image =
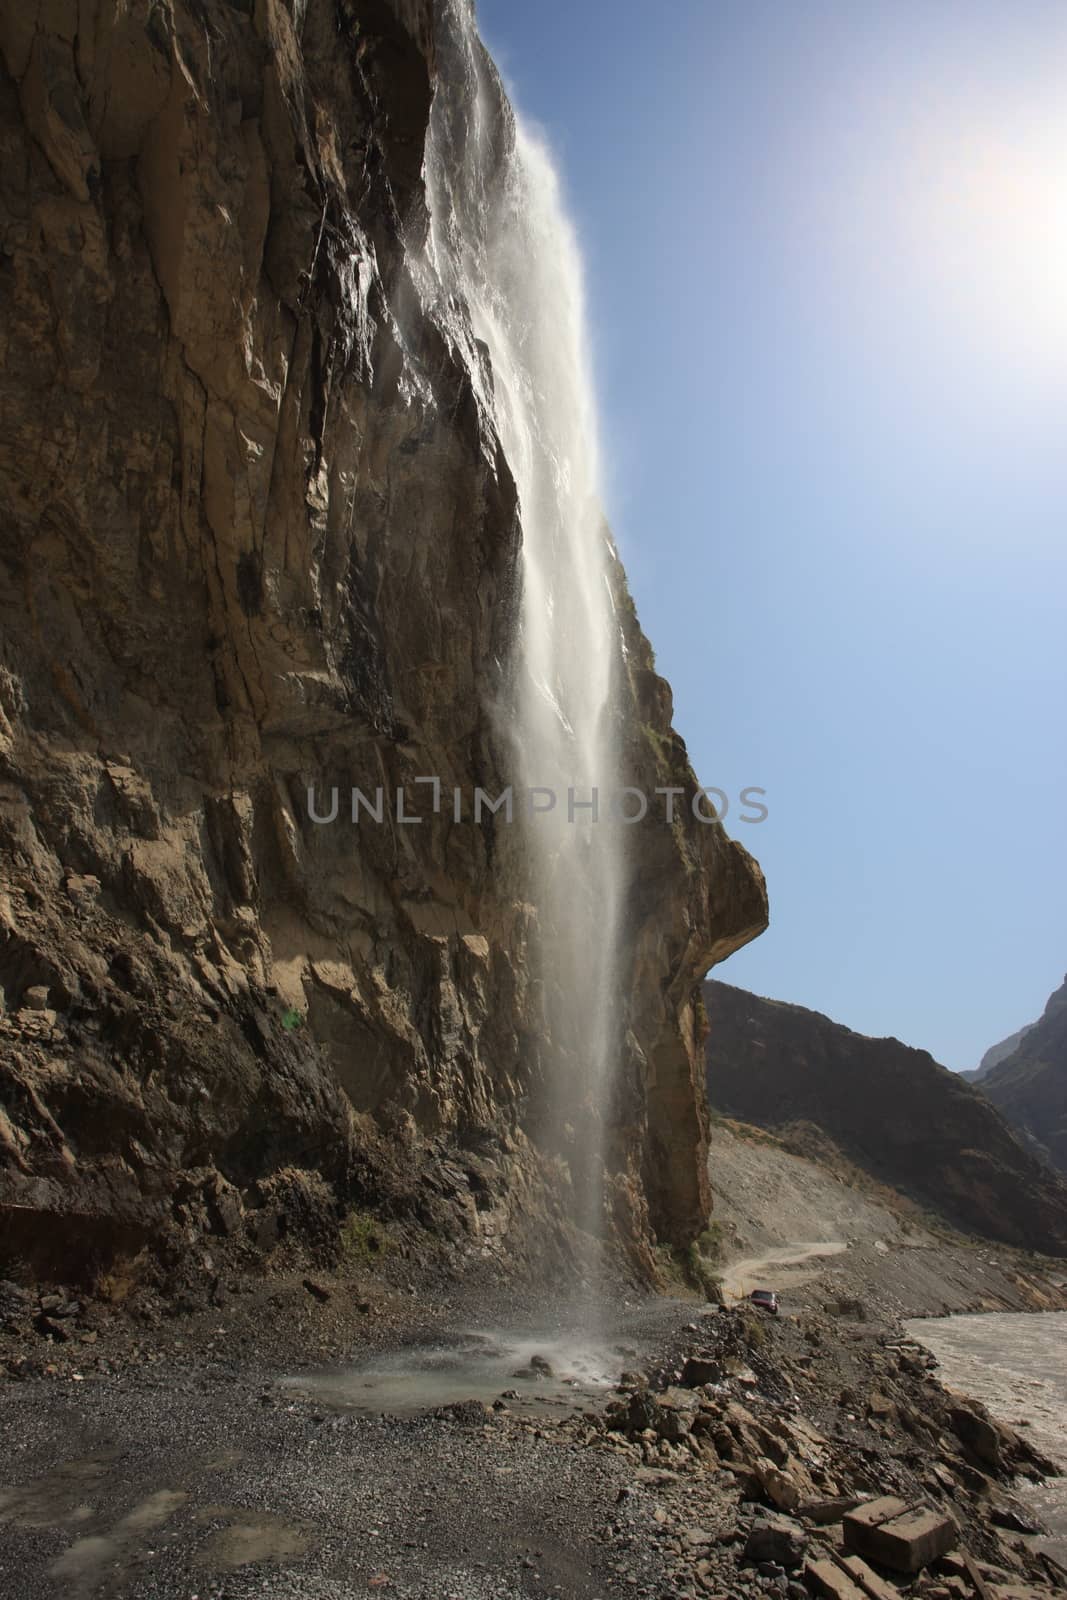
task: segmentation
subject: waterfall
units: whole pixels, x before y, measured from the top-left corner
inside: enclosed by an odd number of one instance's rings
[[[464,338],[464,308],[478,344],[468,350],[479,402],[491,418],[517,485],[522,529],[522,597],[510,722],[519,792],[516,821],[522,826],[540,932],[536,960],[545,995],[546,1139],[568,1160],[574,1189],[574,1221],[591,1235],[602,1233],[604,1147],[619,1033],[618,951],[624,862],[619,828],[612,823],[609,803],[620,782],[611,703],[621,644],[608,578],[610,555],[601,502],[597,415],[584,305],[582,262],[549,153],[508,106],[495,69],[479,39],[470,0],[438,0],[438,78],[425,160],[430,229],[426,252],[446,321],[457,339]],[[600,814],[584,808],[597,794]]]

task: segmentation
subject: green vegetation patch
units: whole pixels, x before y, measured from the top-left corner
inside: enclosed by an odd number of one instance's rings
[[[340,1242],[343,1255],[350,1260],[364,1262],[382,1258],[391,1247],[391,1240],[377,1218],[366,1212],[352,1210],[346,1217],[340,1226]]]

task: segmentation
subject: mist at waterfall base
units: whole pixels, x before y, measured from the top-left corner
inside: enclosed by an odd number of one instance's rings
[[[621,661],[621,635],[609,585],[610,548],[602,510],[596,404],[587,337],[581,259],[549,155],[508,108],[494,66],[479,41],[470,0],[450,0],[443,8],[435,95],[425,167],[430,226],[422,283],[455,337],[468,345],[478,404],[498,436],[517,487],[522,532],[521,605],[510,696],[496,711],[521,787],[608,794],[619,786],[619,756],[611,717],[614,680]],[[542,1143],[567,1161],[573,1193],[572,1219],[581,1235],[603,1238],[605,1141],[623,1009],[619,978],[619,920],[625,887],[621,828],[560,812],[527,823],[523,845],[538,929],[530,966],[544,993]]]
[[[576,1392],[604,1392],[617,1384],[622,1369],[637,1352],[634,1346],[613,1344],[603,1337],[592,1340],[580,1330],[561,1331],[548,1325],[540,1329],[497,1327],[456,1330],[438,1339],[371,1357],[355,1365],[290,1378],[286,1385],[295,1393],[309,1393],[322,1403],[362,1412],[401,1415],[477,1400],[486,1405],[506,1394],[510,1410],[530,1413],[573,1406]]]

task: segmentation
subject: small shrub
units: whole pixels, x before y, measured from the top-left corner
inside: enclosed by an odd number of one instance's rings
[[[148,1249],[143,1249],[134,1256],[118,1256],[112,1260],[107,1270],[99,1274],[95,1281],[94,1292],[102,1300],[113,1305],[122,1305],[140,1285],[148,1264]]]
[[[390,1242],[378,1220],[368,1213],[354,1210],[347,1215],[340,1228],[340,1242],[343,1255],[352,1260],[367,1262],[380,1258],[388,1252]]]
[[[746,1345],[750,1351],[762,1351],[768,1343],[768,1335],[766,1326],[759,1316],[746,1317],[746,1325],[744,1335]]]
[[[697,1243],[700,1253],[707,1263],[714,1264],[721,1262],[724,1246],[724,1232],[722,1223],[717,1219],[713,1219],[705,1230],[698,1236]]]
[[[705,1257],[699,1240],[691,1243],[683,1253],[682,1262],[683,1276],[690,1286],[699,1290],[707,1300],[718,1303],[722,1300],[722,1281],[720,1276],[714,1269],[714,1261]]]

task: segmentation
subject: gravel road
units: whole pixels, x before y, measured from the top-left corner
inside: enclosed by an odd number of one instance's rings
[[[3,1385],[0,1396],[0,1596],[7,1600],[68,1596],[81,1600],[237,1600],[267,1594],[274,1600],[344,1600],[380,1592],[391,1600],[495,1600],[562,1595],[578,1600],[667,1594],[653,1536],[652,1508],[634,1489],[633,1463],[589,1444],[580,1423],[582,1407],[601,1409],[616,1396],[607,1384],[561,1398],[559,1383],[513,1381],[508,1402],[484,1403],[506,1386],[497,1362],[471,1367],[470,1392],[482,1399],[385,1415],[344,1403],[344,1388],[312,1366],[284,1368],[190,1354],[107,1371],[63,1369]],[[615,1352],[616,1372],[663,1349],[695,1309],[691,1304],[664,1300],[635,1305],[600,1338]],[[625,1521],[625,1558],[615,1544]]]
[[[332,1600],[370,1593],[438,1600],[563,1594],[585,1600],[608,1593],[605,1550],[598,1541],[628,1472],[612,1458],[556,1442],[549,1425],[540,1437],[510,1415],[487,1419],[483,1410],[387,1419],[325,1411],[310,1400],[288,1398],[275,1385],[219,1371],[139,1373],[77,1382],[31,1382],[10,1387],[2,1413],[0,1594],[11,1600],[60,1595],[171,1600],[235,1600],[266,1593],[274,1600]]]

